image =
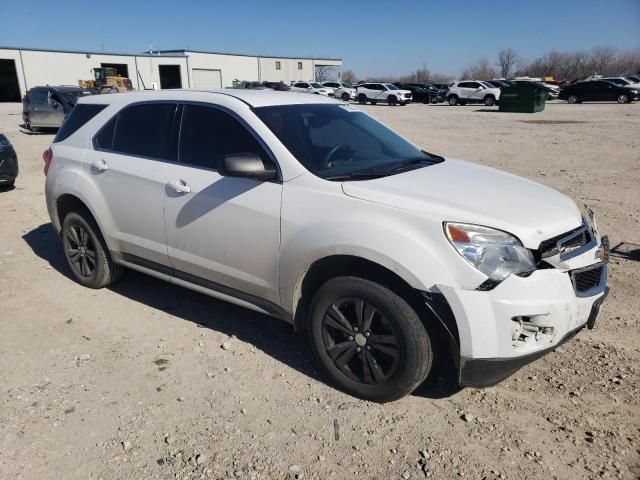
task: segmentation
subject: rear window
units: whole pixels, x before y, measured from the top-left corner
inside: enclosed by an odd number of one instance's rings
[[[79,129],[107,106],[108,105],[81,104],[74,107],[63,122],[54,139],[53,143],[59,142],[65,140]]]

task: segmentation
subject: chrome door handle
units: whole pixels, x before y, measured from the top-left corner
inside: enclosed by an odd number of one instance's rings
[[[179,193],[188,193],[192,192],[190,187],[187,183],[182,180],[178,180],[178,181],[167,182],[167,186],[175,191]]]
[[[109,168],[105,160],[101,158],[101,160],[93,162],[91,165],[92,168],[100,172],[104,172],[105,171]]]

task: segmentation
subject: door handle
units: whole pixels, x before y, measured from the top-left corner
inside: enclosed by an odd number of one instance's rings
[[[93,162],[91,165],[91,167],[99,172],[103,172],[105,171],[109,168],[105,160],[101,158],[101,160]]]
[[[179,193],[188,193],[192,192],[190,187],[186,182],[182,180],[177,180],[179,181],[173,181],[167,182],[167,186],[175,191]]]

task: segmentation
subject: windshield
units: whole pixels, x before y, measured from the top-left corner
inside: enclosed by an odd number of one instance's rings
[[[61,90],[55,91],[55,95],[64,103],[68,103],[74,105],[77,101],[78,98],[86,95],[90,95],[91,92],[84,90],[79,89],[77,90]]]
[[[481,84],[488,88],[497,88],[494,85],[488,82],[481,82]]]
[[[399,88],[392,84],[383,84],[390,90],[399,90]]]
[[[353,85],[350,83],[345,83],[347,82],[343,83],[342,82],[342,87],[347,88],[353,88]]]
[[[314,88],[323,88],[323,86],[318,83],[310,83],[310,85]]]
[[[367,175],[371,177],[388,175],[442,161],[440,157],[430,156],[369,116],[349,105],[319,104],[300,104],[254,108],[255,113],[304,167],[319,177],[332,180],[343,180]]]
[[[622,85],[622,86],[631,84],[627,80],[620,78],[610,78],[606,80],[617,85]]]

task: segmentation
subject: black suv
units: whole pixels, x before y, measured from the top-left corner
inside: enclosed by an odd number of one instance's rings
[[[586,81],[578,82],[563,88],[560,92],[558,98],[567,101],[572,104],[580,103],[584,101],[616,101],[619,103],[628,103],[632,101],[640,99],[640,91],[632,87],[624,86],[619,86],[611,82],[603,80],[594,80],[592,81]]]

